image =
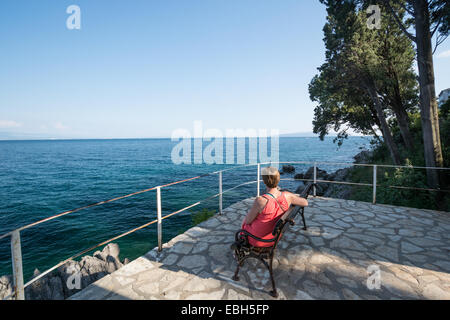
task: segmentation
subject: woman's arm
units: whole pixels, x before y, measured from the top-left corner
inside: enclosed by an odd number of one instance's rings
[[[298,206],[304,207],[308,206],[308,201],[304,198],[298,196],[289,192],[286,192],[287,197],[290,204]]]
[[[267,203],[268,200],[263,197],[257,197],[254,202],[252,207],[245,217],[245,223],[247,224],[251,224],[257,216],[264,208]]]

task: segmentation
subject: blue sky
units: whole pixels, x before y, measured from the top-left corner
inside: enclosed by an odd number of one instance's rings
[[[5,0],[0,2],[0,137],[91,138],[122,138],[169,137],[175,129],[184,128],[192,131],[194,120],[202,120],[204,128],[231,129],[279,129],[281,133],[312,132],[313,104],[309,99],[308,85],[324,58],[324,52],[322,28],[325,22],[326,10],[318,1],[288,0],[182,0],[104,1],[98,0],[44,1]],[[438,50],[435,57],[435,66],[437,93],[450,86],[450,45],[448,40]],[[66,29],[66,8],[74,3],[81,8],[81,30]]]

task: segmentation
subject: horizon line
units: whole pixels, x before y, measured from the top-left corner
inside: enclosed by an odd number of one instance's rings
[[[0,138],[0,141],[64,141],[85,140],[156,140],[161,139],[172,140],[172,137],[131,137],[127,138],[8,138]],[[284,134],[279,136],[279,138],[318,138],[318,135],[303,135],[293,136],[290,134]],[[220,138],[226,139],[228,137],[191,137],[187,139],[189,139]],[[232,138],[261,138],[260,136],[256,137],[238,136]],[[352,135],[347,138],[360,137],[368,137],[364,135]],[[337,135],[330,134],[325,137],[336,137]],[[264,137],[269,138],[270,136]]]

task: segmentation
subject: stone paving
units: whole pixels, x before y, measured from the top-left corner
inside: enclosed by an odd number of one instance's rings
[[[373,205],[369,203],[317,197],[309,199],[310,206],[304,210],[308,229],[302,230],[301,217],[297,217],[298,221],[283,237],[278,246],[274,260],[274,274],[280,299],[450,299],[450,213],[383,205]],[[274,299],[268,293],[271,286],[268,270],[256,259],[248,259],[240,272],[240,282],[234,282],[232,278],[236,265],[230,245],[253,199],[246,199],[223,210],[223,215],[217,215],[176,237],[164,245],[162,252],[158,253],[156,248],[113,273],[103,278],[76,294],[70,299],[259,299]],[[381,287],[376,288],[378,278]]]

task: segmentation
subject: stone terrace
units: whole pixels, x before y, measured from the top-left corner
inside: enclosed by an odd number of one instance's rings
[[[373,205],[368,203],[317,197],[309,199],[310,206],[304,210],[308,229],[303,232],[300,216],[295,226],[291,227],[280,242],[274,261],[274,273],[280,299],[450,299],[450,213],[382,205]],[[234,240],[234,234],[239,228],[242,220],[254,199],[246,199],[223,210],[223,215],[217,215],[178,236],[165,244],[161,253],[155,249],[89,286],[70,298],[73,299],[273,299],[267,292],[272,288],[268,271],[260,262],[249,258],[241,269],[239,282],[231,281],[236,265],[230,245]],[[369,290],[366,281],[374,273],[367,270],[371,264],[379,267],[381,278],[381,288]]]

